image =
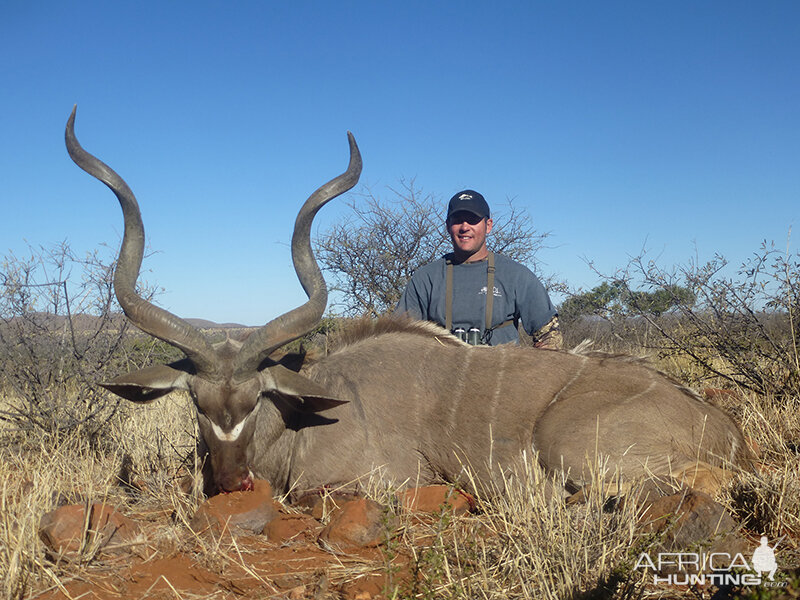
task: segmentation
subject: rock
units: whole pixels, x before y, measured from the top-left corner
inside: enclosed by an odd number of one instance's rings
[[[437,513],[445,509],[451,510],[455,514],[466,514],[475,508],[475,500],[469,494],[445,485],[432,485],[405,490],[396,494],[402,508],[408,511]]]
[[[344,584],[340,592],[341,596],[346,600],[371,600],[384,597],[383,593],[386,586],[385,576],[367,576]]]
[[[254,480],[254,487],[252,491],[240,491],[217,495],[208,499],[200,506],[190,522],[190,527],[195,531],[199,532],[210,529],[220,532],[260,533],[270,521],[278,516],[281,508],[277,502],[273,500],[271,487],[268,482],[261,480]]]
[[[357,494],[346,491],[328,491],[323,489],[307,492],[301,495],[297,500],[292,503],[292,506],[308,513],[315,519],[321,520],[346,503],[359,497]]]
[[[310,515],[300,514],[282,514],[268,522],[262,533],[272,542],[277,543],[296,542],[294,541],[307,542],[316,539],[321,527],[320,523]]]
[[[303,600],[306,596],[306,585],[300,585],[288,591],[287,596],[288,600]]]
[[[708,552],[746,553],[749,548],[748,543],[738,535],[738,525],[730,514],[707,494],[691,489],[687,489],[671,495],[655,499],[646,510],[640,520],[643,531],[661,533],[661,546],[664,551],[673,552],[692,548],[703,547]]]
[[[46,547],[59,558],[73,560],[79,557],[81,552],[99,547],[103,552],[125,552],[127,548],[114,547],[135,540],[142,534],[137,524],[108,505],[101,503],[94,503],[89,507],[88,530],[87,527],[86,505],[66,505],[44,515],[40,522],[39,534]]]
[[[350,546],[361,547],[375,547],[387,541],[393,535],[395,518],[383,506],[372,500],[362,498],[347,502],[333,515],[329,523],[321,533],[319,538],[333,546],[342,548]]]

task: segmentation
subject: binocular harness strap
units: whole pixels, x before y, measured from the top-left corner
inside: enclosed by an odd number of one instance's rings
[[[453,264],[451,258],[446,258],[446,303],[445,312],[446,324],[445,326],[448,331],[452,331],[453,327],[452,320],[453,283]]]
[[[492,328],[493,300],[494,296],[495,263],[494,253],[489,251],[487,259],[488,260],[487,277],[486,298],[485,321],[485,327],[484,332],[490,332],[494,329],[500,328],[512,323],[516,323],[516,319],[512,319]],[[451,258],[446,258],[446,289],[445,326],[448,331],[452,331],[453,327],[453,316],[452,312],[453,296],[453,263]]]
[[[487,332],[492,329],[492,316],[493,308],[495,268],[494,261],[494,256],[493,252],[488,252],[487,284],[485,318],[485,331]]]

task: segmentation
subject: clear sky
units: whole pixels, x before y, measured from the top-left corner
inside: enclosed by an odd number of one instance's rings
[[[610,273],[646,247],[666,266],[719,253],[739,264],[768,239],[783,248],[800,215],[800,3],[794,1],[406,2],[354,1],[322,2],[77,2],[5,2],[0,13],[0,254],[67,239],[79,252],[119,240],[123,220],[116,199],[104,186],[70,163],[62,135],[72,105],[78,103],[76,130],[80,142],[124,177],[139,199],[151,248],[159,253],[148,261],[147,279],[166,289],[159,303],[181,316],[259,325],[305,300],[291,267],[288,245],[297,209],[314,189],[347,167],[346,130],[354,131],[365,160],[361,182],[381,196],[405,177],[443,201],[467,186],[481,191],[492,205],[511,198],[531,211],[536,229],[551,232],[550,249],[541,253],[541,271],[564,278],[574,287],[592,288],[598,281],[585,260]],[[336,199],[319,214],[322,228],[344,214],[344,200]],[[797,251],[798,230],[790,246]]]

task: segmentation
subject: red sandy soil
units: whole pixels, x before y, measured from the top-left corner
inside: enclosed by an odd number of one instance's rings
[[[387,520],[380,521],[380,506],[365,499],[315,497],[289,510],[273,502],[268,486],[255,489],[262,493],[243,492],[213,497],[197,511],[206,517],[192,519],[192,529],[183,527],[179,542],[162,534],[170,525],[170,515],[108,515],[105,509],[97,509],[91,518],[94,530],[125,532],[105,540],[105,545],[88,564],[81,564],[74,545],[57,560],[60,583],[31,597],[46,600],[77,599],[276,598],[302,599],[340,598],[350,600],[366,600],[386,597],[386,591],[410,580],[410,558],[395,549],[389,552],[386,542]],[[435,486],[397,498],[401,507],[415,508],[414,519],[419,525],[436,518],[421,511],[440,509],[443,500],[454,493],[446,488]],[[261,532],[244,531],[230,524],[243,514],[251,515],[262,500],[268,503],[269,522]],[[472,500],[455,492],[454,511],[466,513]],[[83,527],[83,507],[72,506],[65,513],[77,512],[77,528]],[[324,501],[326,512],[334,508],[326,528],[320,521]],[[55,518],[72,519],[73,514]],[[50,541],[51,548],[59,543]],[[111,519],[113,527],[105,525]]]

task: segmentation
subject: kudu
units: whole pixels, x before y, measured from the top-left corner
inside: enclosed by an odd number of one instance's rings
[[[266,478],[279,490],[304,489],[349,482],[374,471],[396,484],[463,479],[466,467],[480,486],[501,483],[503,471],[535,456],[548,471],[566,474],[566,488],[584,485],[586,460],[602,460],[625,477],[676,472],[697,463],[743,465],[750,459],[741,432],[726,414],[647,367],[632,361],[515,346],[469,347],[433,324],[386,319],[362,323],[362,335],[319,361],[292,370],[269,357],[278,347],[311,331],[321,320],[328,292],[310,245],[310,226],[317,211],[328,201],[352,188],[359,179],[362,163],[354,138],[349,132],[350,162],[346,172],[313,192],[297,215],[291,247],[295,269],[309,301],[255,330],[243,343],[229,340],[213,345],[192,325],[143,299],[135,290],[144,249],[144,232],[137,201],[125,182],[111,169],[81,148],[74,135],[74,109],[66,127],[66,145],[74,163],[110,187],[122,206],[125,228],[114,280],[115,293],[126,315],[138,328],[182,350],[187,358],[169,365],[152,366],[102,384],[116,394],[136,402],[147,402],[177,389],[188,390],[196,406],[200,431],[209,453],[215,485],[225,491],[250,489],[253,477]]]

